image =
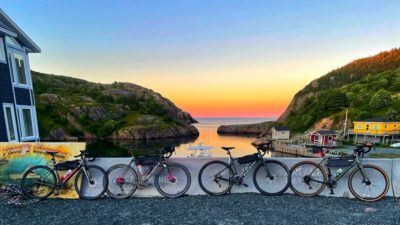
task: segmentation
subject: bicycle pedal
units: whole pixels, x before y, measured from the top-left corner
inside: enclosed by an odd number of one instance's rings
[[[243,186],[248,187],[248,185],[244,183],[242,183]]]
[[[331,190],[330,188],[331,192],[330,190],[330,195],[334,195],[335,194],[332,188]]]

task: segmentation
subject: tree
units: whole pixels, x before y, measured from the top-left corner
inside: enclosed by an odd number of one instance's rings
[[[387,107],[391,102],[391,94],[387,91],[383,89],[377,91],[372,97],[369,103],[370,107],[374,109],[379,109]]]

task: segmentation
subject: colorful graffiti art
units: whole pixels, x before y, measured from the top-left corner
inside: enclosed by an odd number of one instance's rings
[[[86,143],[76,142],[72,142],[70,143],[0,143],[0,183],[19,183],[25,171],[32,166],[39,165],[51,165],[51,157],[45,152],[48,151],[57,152],[55,158],[57,162],[74,159],[73,155],[79,155],[79,151],[86,148]],[[73,183],[74,179],[71,179],[69,184],[56,196],[62,198],[76,198],[78,197],[73,188]]]

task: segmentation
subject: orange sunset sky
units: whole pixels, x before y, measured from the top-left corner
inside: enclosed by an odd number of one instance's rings
[[[42,53],[30,55],[32,69],[41,72],[71,76],[96,82],[109,83],[116,81],[135,83],[155,90],[195,117],[278,117],[288,105],[294,94],[314,79],[357,58],[364,57],[399,46],[400,29],[392,29],[400,26],[400,1],[386,1],[385,5],[377,1],[271,1],[178,1],[118,1],[111,4],[106,1],[97,1],[95,5],[88,1],[4,1],[0,0],[3,9],[42,48]]]

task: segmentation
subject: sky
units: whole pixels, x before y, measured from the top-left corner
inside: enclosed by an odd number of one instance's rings
[[[40,0],[0,0],[1,8],[43,49],[41,54],[30,54],[31,69],[41,72],[70,76],[103,83],[110,83],[115,81],[132,82],[154,90],[173,101],[177,106],[197,117],[278,117],[285,109],[296,92],[313,80],[355,59],[398,47],[400,43],[400,1],[339,0],[333,1],[284,1],[250,0],[246,1],[226,0],[178,1],[174,0],[162,1],[153,0],[105,1],[70,0],[66,1]]]

